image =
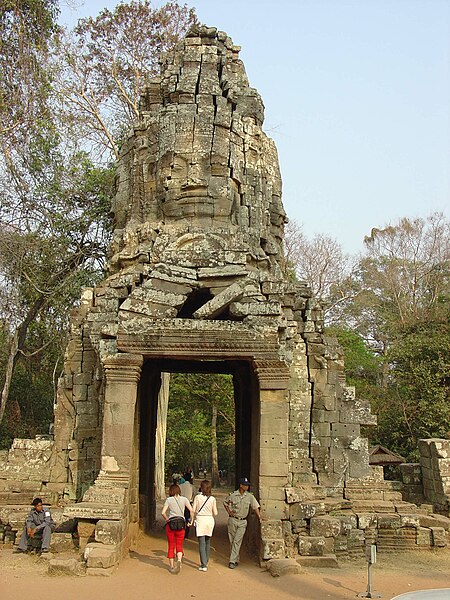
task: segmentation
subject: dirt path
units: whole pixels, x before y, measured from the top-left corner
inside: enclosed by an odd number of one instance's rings
[[[34,556],[13,555],[10,549],[0,549],[0,600],[20,600],[35,597],[50,600],[183,600],[191,599],[212,600],[235,598],[243,594],[259,600],[341,600],[354,599],[357,594],[367,590],[367,567],[364,560],[343,563],[341,569],[304,569],[300,574],[274,578],[247,555],[242,555],[239,567],[234,570],[228,569],[228,548],[224,511],[219,508],[220,514],[212,541],[213,548],[208,573],[198,572],[198,546],[195,536],[185,541],[185,556],[181,573],[175,576],[168,573],[166,556],[167,546],[162,526],[151,535],[142,534],[136,551],[122,562],[111,577],[51,577],[46,574],[45,560]],[[400,593],[420,589],[450,587],[450,549],[445,549],[438,552],[419,552],[397,555],[379,555],[377,564],[373,566],[372,590],[381,594],[387,600]]]

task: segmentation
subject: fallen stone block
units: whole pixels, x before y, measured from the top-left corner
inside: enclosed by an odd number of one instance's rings
[[[293,574],[297,574],[301,572],[301,566],[296,560],[292,559],[288,559],[272,559],[268,561],[265,565],[268,572],[274,577],[279,577],[284,575]]]
[[[111,545],[99,544],[94,542],[87,545],[84,553],[84,557],[87,563],[87,568],[97,568],[106,569],[115,566],[118,562],[120,558],[119,548],[115,545]]]
[[[85,563],[80,561],[75,558],[64,559],[60,558],[50,558],[48,565],[48,574],[54,576],[70,575],[71,576],[82,576],[86,574],[86,567]]]

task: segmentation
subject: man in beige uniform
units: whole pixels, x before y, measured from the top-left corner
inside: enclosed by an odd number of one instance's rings
[[[224,502],[224,506],[229,516],[227,528],[231,549],[229,563],[229,568],[233,569],[238,566],[240,549],[247,525],[247,517],[252,508],[261,522],[260,506],[254,496],[249,492],[250,482],[246,477],[239,480],[239,489],[231,493]]]

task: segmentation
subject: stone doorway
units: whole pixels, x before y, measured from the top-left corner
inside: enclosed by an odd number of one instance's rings
[[[235,412],[235,464],[234,471],[236,479],[242,474],[251,477],[255,490],[257,486],[259,469],[259,431],[260,427],[259,392],[258,382],[251,364],[247,361],[231,360],[218,361],[213,360],[165,359],[149,359],[144,362],[139,388],[137,412],[139,425],[139,481],[138,485],[140,526],[147,532],[155,526],[157,516],[156,511],[157,501],[155,491],[155,442],[157,422],[158,396],[161,384],[161,373],[203,373],[228,374],[232,376],[234,392]]]

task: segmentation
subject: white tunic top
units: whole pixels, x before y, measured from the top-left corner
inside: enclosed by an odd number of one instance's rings
[[[216,500],[214,496],[206,496],[200,493],[194,498],[193,507],[194,511],[196,514],[196,533],[197,537],[204,536],[212,536],[215,523],[214,516],[218,515]]]

